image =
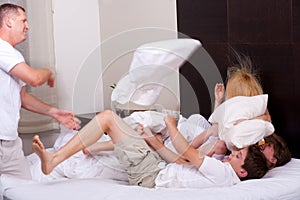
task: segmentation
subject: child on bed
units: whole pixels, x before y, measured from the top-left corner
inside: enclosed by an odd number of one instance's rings
[[[228,68],[228,75],[227,88],[226,92],[223,84],[219,83],[215,85],[215,109],[221,104],[225,95],[225,100],[237,96],[253,96],[263,94],[262,89],[258,81],[253,74],[249,73],[246,67],[242,66],[249,66],[249,64],[242,63],[242,61],[240,61],[241,68]],[[202,133],[192,141],[191,145],[196,148],[197,148],[207,140],[210,136],[218,137],[218,124],[214,123],[214,124]],[[256,117],[265,120],[270,121],[270,116],[267,110],[264,115]]]
[[[228,73],[228,78],[226,94],[226,100],[236,96],[253,96],[263,94],[262,88],[254,74],[249,72],[251,71],[246,68],[251,68],[251,60],[244,58],[246,59],[240,59],[239,63],[240,67],[235,67],[229,68]],[[211,126],[205,126],[206,130],[200,134],[196,138],[187,136],[186,132],[182,132],[186,139],[190,142],[193,147],[199,149],[204,154],[210,156],[218,157],[219,159],[223,159],[227,151],[226,147],[224,142],[217,139],[218,137],[218,124],[214,124]],[[283,155],[273,155],[271,151],[265,151],[265,147],[261,150],[266,153],[266,156],[269,162],[270,167],[274,166],[277,162],[277,158],[282,159],[277,163],[281,165],[284,164],[290,160],[289,152],[286,145],[284,145],[284,141],[280,138],[280,142],[276,136],[278,143],[281,144],[278,148],[283,147],[285,149],[280,152],[288,152]],[[215,108],[219,106],[224,98],[225,94],[224,84],[216,84],[215,89]],[[94,145],[83,150],[85,154],[93,153],[97,151],[103,151],[107,147],[106,143],[98,143]],[[267,121],[271,121],[271,117],[266,109],[266,113],[264,115],[256,117],[256,119],[263,119]],[[169,139],[163,142],[167,147],[176,152]],[[185,126],[183,123],[179,128],[181,132],[181,128]],[[275,147],[274,146],[268,146],[267,149]],[[195,130],[189,130],[189,132],[195,132]],[[193,133],[193,135],[197,135],[197,133]],[[189,127],[184,129],[190,129]]]
[[[248,58],[241,58],[241,56],[237,55],[238,63],[238,67],[232,67],[228,69],[228,79],[226,88],[226,92],[223,84],[216,84],[215,89],[215,108],[221,104],[225,95],[225,100],[238,96],[253,96],[263,94],[262,88],[258,80],[253,72],[251,72],[252,66],[251,60]],[[285,164],[291,160],[291,155],[289,150],[284,140],[279,136],[274,133],[265,138],[265,144],[261,146],[261,150],[267,158],[270,169],[276,166],[281,166]],[[196,148],[209,138],[211,136],[218,136],[218,124],[213,124],[209,129],[195,138],[191,145]],[[265,114],[257,117],[254,119],[260,119],[272,122],[271,121],[271,118],[267,109]],[[235,123],[238,124],[244,120],[240,120]]]
[[[179,132],[177,128],[175,119],[170,116],[165,116],[165,122],[170,134],[171,139],[178,152],[188,160],[184,160],[178,155],[164,147],[162,143],[154,137],[147,137],[148,141],[155,150],[151,149],[140,134],[134,130],[112,111],[107,110],[98,114],[65,145],[56,152],[47,152],[44,147],[38,136],[34,136],[32,146],[34,150],[41,159],[42,170],[45,174],[49,174],[57,165],[79,151],[99,140],[102,136],[104,132],[110,136],[114,145],[114,151],[121,163],[127,171],[130,185],[138,185],[146,187],[194,187],[201,188],[217,186],[230,186],[246,179],[260,178],[265,175],[268,169],[266,159],[257,145],[252,145],[238,151],[233,151],[224,163],[216,159],[201,155],[198,150],[190,146]],[[161,157],[167,162],[176,162],[166,166]],[[147,135],[147,130],[142,133]]]
[[[246,58],[238,60],[241,66],[229,68],[226,95],[226,100],[236,96],[253,96],[263,94],[262,88],[254,73],[250,72],[248,68],[252,68],[250,60]],[[227,151],[224,141],[216,139],[218,136],[218,125],[214,124],[210,127],[204,123],[205,131],[197,136],[191,143],[192,147],[199,149],[203,155],[213,156],[219,159],[223,159]],[[265,144],[261,146],[261,149],[268,161],[270,169],[276,166],[281,166],[290,161],[291,155],[287,146],[283,139],[274,133],[273,134],[265,138]],[[111,142],[97,143],[83,150],[84,154],[92,154],[98,151],[103,151],[107,149],[107,145],[112,145]],[[225,94],[224,84],[216,84],[215,89],[215,108],[221,104]],[[258,119],[262,119],[268,121],[272,121],[267,109],[265,114],[255,118]],[[164,143],[167,147],[176,152],[172,144],[168,138]],[[187,136],[186,132],[182,132],[185,138],[190,142],[191,137]],[[179,127],[180,132],[185,125],[184,124]],[[189,132],[195,132],[195,130],[189,130]],[[197,133],[193,133],[193,135],[197,135]],[[241,120],[236,123],[242,122]]]
[[[165,146],[176,153],[177,152],[170,139],[169,134],[165,125],[164,120],[164,114],[152,111],[151,112],[151,116],[146,114],[150,111],[134,113],[128,117],[122,119],[133,129],[137,130],[136,129],[142,126],[149,128],[154,135],[163,142]],[[187,118],[180,117],[177,127],[182,134],[189,143],[200,133],[207,129],[212,125],[208,122],[205,118],[199,114],[194,114]],[[219,159],[222,159],[227,151],[227,149],[224,141],[219,140],[215,137],[211,137],[202,144],[204,145],[199,145],[199,149],[203,152],[205,151],[206,155],[215,157]],[[94,144],[84,149],[83,153],[87,155],[96,155],[100,152],[110,150],[112,143],[111,141],[102,141]],[[159,121],[156,123],[146,124],[145,121]],[[134,114],[139,117],[133,117],[128,120]],[[158,129],[163,129],[163,131],[159,132]],[[145,120],[145,118],[149,118]]]
[[[226,98],[227,99],[237,96],[254,96],[259,94],[263,94],[262,88],[258,81],[253,73],[248,72],[246,67],[251,68],[251,61],[245,58],[243,59],[237,55],[237,58],[239,58],[239,68],[234,68],[236,67],[229,68],[228,73],[229,78],[227,83]],[[186,139],[190,142],[193,147],[198,148],[202,151],[204,155],[219,157],[217,158],[222,159],[227,151],[226,147],[224,142],[216,139],[218,136],[218,125],[214,123],[211,127],[208,122],[207,125],[203,126],[205,131],[192,134],[194,136],[191,136],[184,131],[182,133]],[[216,84],[214,92],[215,96],[215,108],[219,106],[222,102],[224,98],[225,94],[224,84]],[[102,151],[107,149],[107,145],[111,145],[111,142],[97,143],[87,148],[82,151],[86,154],[92,154],[98,151]],[[261,116],[255,117],[258,119],[262,119],[270,121],[270,116],[267,110],[265,114]],[[176,152],[172,144],[168,138],[166,141],[164,140],[165,145],[172,150]],[[129,122],[129,123],[133,129],[135,127],[131,124],[137,124],[135,120],[125,118],[124,120]],[[154,114],[154,119],[151,121],[163,120],[162,115],[157,117],[160,113]],[[168,134],[165,130],[160,134],[156,133],[158,137],[161,136],[167,138]],[[137,115],[143,115],[148,113],[140,112],[139,111]],[[178,129],[182,132],[181,127],[186,126],[183,123]],[[149,118],[149,115],[138,117],[141,118]],[[272,162],[275,160],[270,156],[268,156]],[[188,130],[188,132],[195,132],[195,130]],[[190,129],[189,127],[184,129]],[[197,135],[197,137],[193,137]]]

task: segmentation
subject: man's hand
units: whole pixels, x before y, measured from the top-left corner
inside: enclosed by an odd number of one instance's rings
[[[53,87],[55,86],[55,78],[53,73],[52,73],[47,82],[48,86]]]
[[[77,118],[76,118],[72,112],[64,110],[60,110],[60,109],[53,108],[51,111],[51,116],[59,122],[65,126],[69,129],[73,130],[77,130],[81,127],[80,126],[81,121]]]

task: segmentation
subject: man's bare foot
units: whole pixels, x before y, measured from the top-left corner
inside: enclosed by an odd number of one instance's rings
[[[52,164],[53,160],[53,153],[47,152],[45,149],[45,148],[38,135],[36,135],[33,137],[32,144],[32,148],[35,153],[40,157],[41,162],[42,172],[47,175],[48,174],[50,174],[56,165],[54,165]]]

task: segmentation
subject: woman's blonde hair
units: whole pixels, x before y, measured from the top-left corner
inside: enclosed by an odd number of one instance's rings
[[[238,64],[235,65],[227,70],[227,81],[225,97],[227,99],[237,96],[253,96],[263,94],[263,90],[261,85],[253,70],[253,68],[252,63],[249,57],[244,57],[238,56],[236,59],[238,60]]]

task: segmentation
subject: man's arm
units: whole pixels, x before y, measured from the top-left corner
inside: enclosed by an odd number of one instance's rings
[[[43,102],[27,92],[26,91],[26,90],[24,86],[21,90],[21,97],[22,107],[30,111],[41,114],[49,116],[53,118],[64,125],[68,128],[71,129],[76,129],[76,130],[80,128],[79,123],[80,125],[80,120],[76,118],[72,112],[58,109],[47,104]]]
[[[10,70],[10,74],[18,78],[27,84],[34,87],[39,86],[46,82],[50,87],[54,87],[54,76],[52,72],[48,69],[45,68],[41,69],[34,69],[29,66],[24,62],[21,62],[15,66]]]

